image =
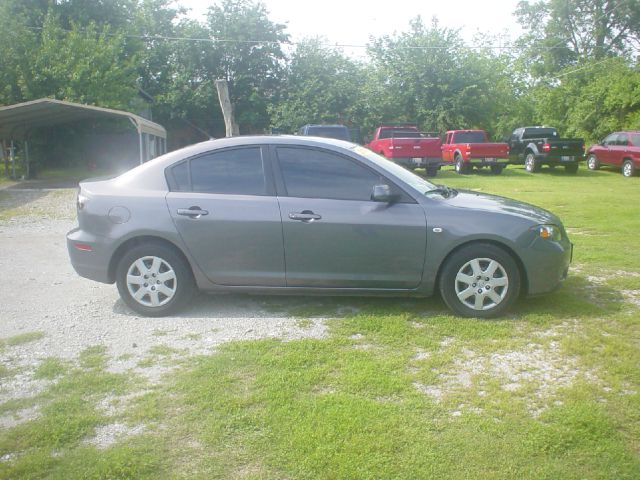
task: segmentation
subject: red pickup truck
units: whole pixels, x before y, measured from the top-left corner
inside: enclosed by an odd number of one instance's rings
[[[443,165],[453,164],[457,173],[462,174],[470,173],[473,167],[480,168],[489,166],[493,174],[500,174],[505,167],[509,160],[509,146],[505,143],[490,143],[486,132],[482,130],[454,130],[446,132],[445,140],[442,146],[442,155]]]
[[[441,160],[441,140],[437,134],[426,133],[420,132],[415,124],[403,124],[401,125],[382,125],[376,129],[373,138],[366,147],[412,170],[419,167],[424,167],[428,176],[435,176],[440,166]]]

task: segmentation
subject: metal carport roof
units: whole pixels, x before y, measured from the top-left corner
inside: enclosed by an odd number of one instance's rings
[[[160,125],[129,112],[46,98],[36,100],[3,107],[0,107],[0,138],[20,140],[24,140],[33,128],[45,127],[91,119],[120,118],[128,118],[136,128],[139,134],[147,134],[166,139],[166,130]]]

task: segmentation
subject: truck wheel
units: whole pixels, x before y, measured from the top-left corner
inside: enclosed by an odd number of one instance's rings
[[[539,172],[541,168],[541,164],[539,160],[536,159],[534,154],[532,153],[528,153],[525,158],[525,167],[526,171],[530,173],[534,173]]]
[[[496,175],[500,175],[505,167],[504,165],[492,165],[490,166],[491,172],[492,174]]]
[[[578,168],[578,164],[577,163],[573,164],[565,165],[565,172],[569,174],[573,174],[577,173]]]
[[[635,165],[632,161],[627,159],[628,160],[625,160],[623,164],[622,171],[623,176],[627,177],[631,177],[635,175],[636,169]]]
[[[426,169],[426,176],[429,177],[435,177],[437,176],[438,168],[439,170],[438,166],[428,166]]]
[[[461,174],[468,174],[469,172],[469,166],[466,164],[461,156],[456,156],[455,161],[455,169],[456,173]]]
[[[483,243],[473,243],[462,248],[450,256],[446,261],[440,274],[439,289],[442,297],[446,304],[456,313],[465,317],[492,318],[501,314],[515,302],[520,292],[520,272],[514,259],[506,251],[495,245]]]
[[[588,169],[594,171],[599,169],[600,167],[600,163],[597,158],[594,154],[590,154],[587,160],[587,165]]]

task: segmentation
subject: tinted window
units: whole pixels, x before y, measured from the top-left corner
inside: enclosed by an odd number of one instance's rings
[[[189,175],[188,162],[185,161],[175,166],[171,169],[172,177],[170,180],[170,187],[172,191],[190,191]]]
[[[525,130],[522,136],[523,139],[542,138],[548,138],[557,136],[557,131],[553,128],[533,128],[529,129],[525,129]]]
[[[617,140],[617,145],[626,146],[628,145],[628,138],[626,133],[622,133],[618,135]]]
[[[328,138],[332,138],[350,141],[350,136],[349,131],[346,127],[334,126],[309,126],[306,131],[306,135],[312,136],[316,136]]]
[[[385,183],[381,176],[358,164],[345,158],[327,151],[298,148],[277,148],[277,155],[284,182],[289,196],[296,197],[353,200],[370,200],[374,185]]]
[[[262,158],[260,147],[228,150],[212,153],[194,159],[190,161],[192,188],[193,192],[248,195],[266,195],[266,188]]]
[[[423,136],[417,130],[409,129],[405,129],[391,128],[389,129],[381,129],[379,136],[379,139],[392,138],[419,138]]]
[[[640,147],[640,134],[631,134],[630,136],[632,146]]]
[[[617,140],[617,134],[611,134],[605,138],[603,142],[606,145],[615,145]]]
[[[454,144],[459,143],[485,143],[486,141],[485,134],[482,132],[458,132],[454,134],[453,142]]]

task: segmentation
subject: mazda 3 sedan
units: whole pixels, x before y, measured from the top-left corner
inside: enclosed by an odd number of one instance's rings
[[[212,140],[166,154],[115,178],[81,181],[77,201],[79,226],[68,233],[67,242],[72,265],[80,275],[103,283],[116,283],[123,301],[135,311],[148,316],[165,316],[185,306],[196,290],[233,293],[411,296],[427,297],[438,291],[448,306],[458,315],[487,318],[502,314],[522,295],[535,295],[553,291],[567,275],[573,248],[559,219],[546,210],[511,199],[435,185],[364,148],[345,141],[312,137],[256,136]]]

